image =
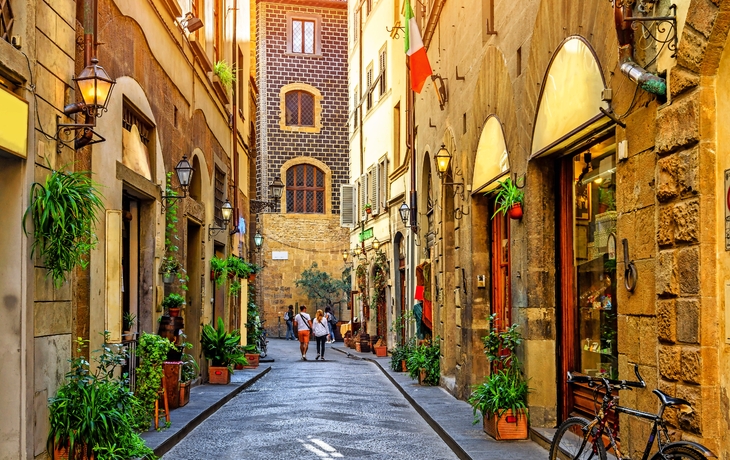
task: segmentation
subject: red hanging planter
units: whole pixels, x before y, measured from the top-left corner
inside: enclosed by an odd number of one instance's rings
[[[523,216],[523,211],[521,203],[516,203],[511,207],[509,208],[508,213],[509,217],[512,219],[521,219]]]

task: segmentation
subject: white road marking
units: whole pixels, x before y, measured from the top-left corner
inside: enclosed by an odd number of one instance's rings
[[[319,457],[323,459],[338,458],[344,458],[344,455],[336,451],[336,449],[325,442],[319,439],[308,436],[310,442],[319,446],[322,450],[321,450],[306,441],[301,439],[297,439],[308,451],[315,453]]]
[[[325,442],[319,439],[314,438],[310,438],[310,441],[317,445],[323,449],[329,452],[336,452],[336,449]]]

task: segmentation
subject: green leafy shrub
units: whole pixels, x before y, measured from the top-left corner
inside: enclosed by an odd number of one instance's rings
[[[482,384],[476,386],[467,401],[473,407],[474,423],[478,423],[479,419],[478,414],[488,417],[492,415],[502,416],[510,408],[514,414],[527,414],[527,405],[526,401],[529,390],[527,383],[519,372],[501,369],[492,373]]]
[[[153,419],[155,401],[158,399],[163,375],[163,364],[169,351],[174,349],[174,345],[167,339],[154,334],[142,333],[139,339],[136,354],[141,359],[136,371],[137,379],[135,393],[141,404],[135,414],[135,426],[141,430],[148,430]]]
[[[407,364],[409,374],[412,379],[418,379],[420,374],[420,369],[426,369],[426,376],[423,383],[430,385],[438,385],[440,378],[440,356],[439,339],[437,336],[435,339],[426,341],[423,344],[412,347],[414,348],[408,353]]]
[[[50,453],[54,446],[68,446],[71,457],[93,452],[98,460],[117,460],[133,458],[155,459],[154,454],[134,430],[134,416],[141,402],[128,390],[126,376],[117,377],[117,368],[129,357],[126,348],[119,345],[107,344],[105,335],[105,341],[101,349],[96,351],[97,369],[92,373],[88,361],[84,358],[82,353],[88,342],[80,338],[76,340],[78,357],[71,360],[71,370],[66,374],[64,383],[58,389],[54,397],[49,398],[49,432],[47,446]]]
[[[66,281],[67,274],[78,265],[85,269],[88,264],[87,255],[96,245],[98,241],[94,231],[98,219],[97,213],[104,208],[98,186],[92,179],[89,172],[69,172],[53,171],[46,178],[45,185],[34,181],[30,190],[30,204],[23,217],[23,230],[27,236],[26,221],[29,215],[33,223],[33,241],[31,247],[31,258],[37,252],[48,270],[48,275],[52,277],[58,288]]]
[[[239,345],[241,339],[239,331],[235,330],[229,333],[225,331],[225,325],[223,319],[218,317],[216,330],[209,324],[204,325],[202,333],[201,342],[203,353],[206,359],[212,360],[212,366],[228,367],[231,372],[235,364],[247,365],[248,364]]]
[[[220,60],[214,64],[213,73],[217,76],[221,83],[227,90],[231,90],[232,84],[236,81],[235,72],[235,68],[229,64],[224,60]]]

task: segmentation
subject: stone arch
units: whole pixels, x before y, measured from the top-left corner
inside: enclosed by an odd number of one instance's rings
[[[316,158],[299,156],[288,160],[280,167],[280,179],[286,184],[286,173],[288,169],[294,166],[302,164],[309,164],[324,172],[325,177],[324,212],[325,215],[331,213],[332,205],[331,201],[332,193],[332,171],[326,164]],[[282,195],[280,205],[283,212],[287,212],[286,207],[286,189]]]

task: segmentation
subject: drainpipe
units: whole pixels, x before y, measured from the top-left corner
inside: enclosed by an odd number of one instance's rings
[[[619,46],[619,59],[621,72],[645,91],[661,96],[666,96],[666,80],[651,73],[646,70],[633,61],[633,36],[632,21],[624,19],[632,17],[632,7],[626,2],[620,2],[614,0],[614,15],[615,25]]]
[[[97,19],[97,0],[85,0],[83,3],[83,13],[84,41],[84,67],[91,65],[91,59],[96,56]],[[93,137],[93,131],[89,129],[84,129],[83,134],[75,139],[73,147],[77,150],[89,144]],[[94,123],[94,117],[87,113],[85,117],[84,123],[89,125]]]
[[[233,158],[234,172],[233,170],[234,184],[234,199],[233,203],[234,213],[234,221],[237,232],[240,213],[238,198],[239,196],[239,159],[238,150],[237,115],[237,78],[232,87],[232,138]],[[237,0],[233,0],[233,24],[232,53],[231,60],[234,64],[234,71],[238,71],[235,65],[238,56],[237,49]],[[239,67],[243,63],[238,63]],[[240,72],[238,77],[240,79]]]

